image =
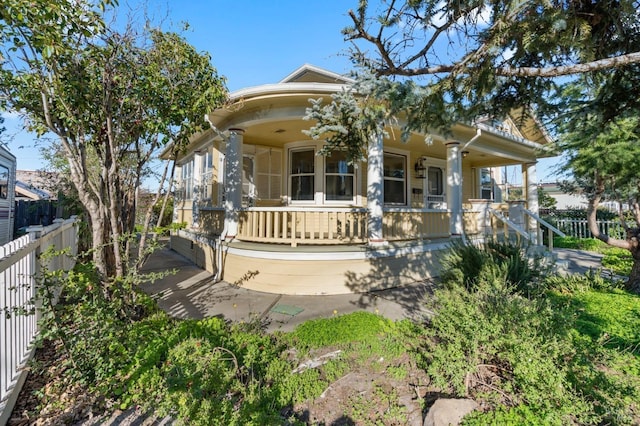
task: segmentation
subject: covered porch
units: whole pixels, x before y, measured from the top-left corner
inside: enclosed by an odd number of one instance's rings
[[[212,128],[193,138],[191,145],[176,158],[178,178],[173,222],[184,223],[187,228],[172,237],[172,246],[222,278],[257,290],[285,292],[292,294],[334,294],[400,285],[439,274],[439,256],[448,241],[466,236],[471,237],[486,233],[491,202],[503,202],[496,170],[506,165],[520,167],[527,209],[537,214],[537,186],[535,162],[544,138],[533,126],[525,131],[508,118],[497,125],[487,120],[455,125],[447,135],[412,133],[407,141],[400,141],[399,129],[389,127],[381,134],[370,139],[364,150],[364,161],[353,164],[343,151],[334,151],[329,156],[317,155],[324,142],[310,139],[305,132],[311,125],[305,118],[310,98],[329,96],[349,85],[349,79],[305,65],[279,83],[245,89],[231,95],[234,107],[213,111],[207,118]],[[537,238],[537,224],[531,222],[529,234]]]

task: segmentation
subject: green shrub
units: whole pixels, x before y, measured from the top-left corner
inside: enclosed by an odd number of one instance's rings
[[[280,358],[284,347],[271,336],[264,333],[247,330],[246,325],[229,325],[219,318],[165,322],[159,318],[147,321],[150,327],[139,325],[129,337],[131,341],[144,337],[152,349],[143,345],[133,346],[132,361],[130,368],[123,378],[125,383],[120,398],[123,408],[135,404],[154,411],[161,415],[171,414],[184,424],[205,425],[211,424],[230,425],[259,424],[277,424],[282,421],[276,408],[291,402],[282,399],[280,382],[286,381],[292,369],[291,365]]]
[[[572,348],[567,338],[570,316],[563,311],[554,311],[548,302],[542,299],[530,300],[513,293],[511,288],[504,284],[484,284],[471,293],[460,287],[437,290],[431,305],[436,314],[432,319],[428,331],[430,342],[424,349],[424,366],[434,386],[460,397],[470,395],[493,407],[525,405],[538,416],[548,417],[555,423],[567,422],[571,416],[581,416],[588,411],[588,406],[573,394],[567,374],[566,359],[571,356]]]
[[[548,276],[544,278],[545,283],[544,287],[557,292],[564,293],[582,292],[592,290],[608,291],[622,288],[624,283],[620,280],[616,280],[604,277],[601,270],[590,271],[583,274],[553,275]]]
[[[525,247],[508,241],[489,241],[483,244],[478,244],[471,242],[456,241],[452,244],[442,261],[442,269],[441,280],[447,286],[462,286],[471,292],[487,283],[500,283],[505,281],[510,284],[513,290],[529,297],[539,293],[543,290],[539,287],[542,270],[539,256],[529,260]]]

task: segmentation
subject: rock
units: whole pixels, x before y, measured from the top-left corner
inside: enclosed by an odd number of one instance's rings
[[[473,411],[478,407],[477,403],[470,399],[437,399],[428,412],[423,424],[423,426],[439,426],[458,425],[464,416]]]

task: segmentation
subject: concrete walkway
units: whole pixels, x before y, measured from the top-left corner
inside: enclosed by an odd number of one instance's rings
[[[419,320],[430,314],[425,307],[424,298],[433,289],[433,281],[427,281],[393,289],[362,294],[355,294],[328,296],[290,296],[253,291],[224,282],[214,283],[212,275],[196,266],[179,254],[165,247],[156,251],[146,263],[143,272],[160,272],[174,269],[176,273],[142,286],[143,290],[157,298],[160,307],[174,317],[183,318],[200,318],[218,316],[233,321],[242,321],[246,322],[259,319],[268,331],[291,331],[299,324],[310,319],[325,318],[362,310],[378,313],[393,320],[408,318]],[[553,254],[557,255],[559,270],[574,273],[584,273],[590,269],[598,269],[601,265],[602,255],[584,251],[564,249],[556,249]]]

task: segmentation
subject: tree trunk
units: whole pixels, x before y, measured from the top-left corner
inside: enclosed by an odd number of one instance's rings
[[[636,251],[633,257],[633,263],[631,271],[628,279],[625,284],[625,289],[630,292],[636,294],[640,294],[640,252]]]

